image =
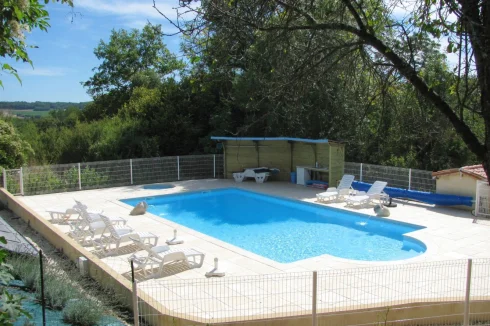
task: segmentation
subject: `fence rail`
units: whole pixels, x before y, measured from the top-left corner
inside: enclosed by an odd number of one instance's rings
[[[302,324],[329,326],[380,325],[490,325],[490,259],[462,260],[391,265],[363,268],[246,276],[238,276],[215,279],[147,280],[143,282],[135,282],[138,303],[150,302],[155,306],[164,307],[167,316],[189,321],[189,326],[196,322],[211,325],[218,323],[235,323],[261,320],[265,326],[268,319],[289,319],[291,325],[305,319]],[[159,325],[164,314],[140,309],[134,323]]]
[[[3,170],[3,185],[11,194],[31,195],[112,187],[194,179],[223,178],[224,169],[222,155],[190,155],[188,156],[179,156],[133,159],[79,163],[26,167],[10,170]]]
[[[361,163],[345,162],[344,173],[354,175],[356,179],[362,182],[372,183],[378,180],[388,182],[388,186],[412,190],[435,192],[436,188],[435,180],[432,177],[432,172],[423,170],[376,165]]]
[[[189,155],[183,156],[162,157],[120,160],[27,167],[3,171],[3,186],[14,194],[30,195],[121,186],[195,179],[218,178],[224,178],[224,160],[223,155]],[[371,183],[377,180],[387,181],[389,186],[407,189],[434,192],[435,186],[431,171],[384,166],[361,163],[345,162],[344,173],[353,175],[360,181]]]

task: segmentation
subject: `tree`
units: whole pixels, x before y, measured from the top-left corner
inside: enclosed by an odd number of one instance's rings
[[[2,0],[0,3],[0,57],[6,57],[11,58],[17,61],[27,62],[33,65],[29,57],[27,51],[28,46],[25,40],[25,33],[38,28],[45,32],[49,26],[49,13],[43,8],[46,7],[37,0]],[[15,76],[20,82],[21,80],[15,68],[8,64],[0,62],[0,71],[5,71]],[[72,6],[73,4],[72,0],[52,0],[57,2],[66,3]],[[50,0],[44,0],[46,5]],[[4,87],[1,79],[0,86]]]
[[[132,89],[143,84],[150,87],[155,87],[169,75],[182,68],[183,64],[166,47],[163,41],[163,33],[160,25],[147,24],[141,31],[134,29],[130,31],[124,30],[112,31],[109,42],[101,40],[94,53],[102,63],[92,70],[96,73],[88,80],[81,84],[87,88],[87,92],[94,98],[94,103],[88,106],[87,111],[103,111],[92,115],[96,117],[106,114],[111,115],[117,112],[129,99]]]
[[[12,125],[6,121],[0,120],[0,166],[4,168],[18,168],[25,164],[27,160],[29,154],[32,154],[32,150],[30,146],[27,142],[23,141],[17,133]]]
[[[202,6],[198,7],[191,1],[180,1],[181,12],[173,22],[180,31],[191,38],[218,28],[228,34],[258,36],[267,33],[286,42],[295,31],[307,31],[313,40],[322,36],[325,31],[336,31],[337,47],[348,48],[353,53],[361,53],[364,59],[382,75],[392,70],[408,82],[430,103],[447,118],[466,145],[483,164],[486,174],[490,177],[490,14],[490,2],[482,0],[467,0],[417,1],[413,10],[403,18],[392,15],[399,2],[384,0],[365,1],[361,0],[267,0],[210,0],[202,2]],[[433,86],[422,76],[423,63],[420,50],[428,34],[437,37],[449,37],[448,51],[458,51],[460,57],[454,90],[459,100],[453,103],[436,92]],[[305,51],[316,54],[318,58],[330,56],[337,48],[325,47],[319,41],[314,48],[305,47]],[[468,111],[483,121],[484,132],[471,127],[479,125],[468,121]],[[184,21],[185,17],[189,17],[189,11],[194,14],[192,21]],[[476,97],[480,99],[477,106],[471,101]],[[303,69],[310,68],[307,63]]]

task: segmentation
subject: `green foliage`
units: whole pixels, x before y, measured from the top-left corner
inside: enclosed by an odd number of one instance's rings
[[[64,110],[73,107],[80,109],[82,109],[91,102],[44,102],[40,101],[30,102],[20,101],[8,102],[4,102],[0,101],[0,110],[7,110],[22,111],[26,110],[39,111]]]
[[[0,325],[9,326],[13,326],[16,319],[22,316],[26,316],[27,318],[31,318],[30,314],[22,308],[22,302],[24,299],[22,296],[11,294],[5,289],[0,289],[2,292],[0,296],[0,303],[1,301],[0,309]]]
[[[81,295],[78,290],[74,286],[69,276],[51,268],[46,268],[44,274],[44,281],[45,299],[46,305],[52,309],[59,310],[63,309],[67,305],[70,300],[81,297]],[[40,301],[41,297],[40,286],[36,286],[36,296]]]
[[[163,33],[160,25],[153,25],[149,23],[141,31],[136,29],[130,31],[124,30],[112,31],[109,42],[101,40],[94,53],[98,59],[102,61],[99,67],[94,69],[95,73],[89,80],[83,83],[95,100],[93,104],[87,107],[86,116],[91,119],[114,115],[129,98],[132,89],[136,87],[156,87],[170,74],[183,67],[182,63],[166,47],[163,41]]]
[[[212,135],[265,136],[286,136],[329,139],[346,141],[346,160],[434,170],[479,162],[444,114],[417,92],[411,84],[396,71],[386,59],[352,34],[331,30],[259,31],[238,21],[233,26],[216,16],[228,12],[208,12],[206,18],[213,20],[201,34],[185,38],[182,50],[188,59],[186,68],[164,45],[160,26],[147,25],[142,31],[113,31],[108,41],[101,41],[94,52],[101,62],[90,79],[83,84],[95,99],[82,110],[75,108],[51,111],[48,116],[34,120],[11,119],[18,132],[34,151],[25,159],[32,165],[111,160],[117,159],[216,152],[216,144],[208,138]],[[478,80],[471,76],[463,82],[449,66],[427,30],[404,34],[389,15],[389,11],[380,0],[359,4],[367,32],[379,36],[388,47],[415,68],[419,76],[453,108],[462,107],[458,115],[481,141],[485,136],[485,124],[480,114],[480,98],[477,90],[465,93],[465,89],[478,89]],[[43,180],[38,176],[25,174],[25,189],[72,189],[78,186],[78,171],[74,168],[62,173],[48,172]],[[282,10],[271,2],[256,11],[247,11],[244,5],[229,8],[246,15],[259,15],[259,24],[285,26],[286,22],[305,23],[296,13]],[[346,18],[342,2],[311,1],[311,6],[299,1],[315,20],[328,22]],[[82,186],[96,186],[109,182],[108,177],[82,164]],[[246,0],[245,4],[262,4],[257,0]],[[460,94],[465,94],[464,105],[460,105]],[[178,71],[179,79],[171,78]]]
[[[84,290],[90,289],[91,281],[84,280],[77,272],[68,268],[62,268],[47,261],[44,266],[44,275],[45,301],[48,307],[52,309],[63,310],[63,317],[66,322],[75,325],[85,326],[97,324],[104,312],[104,306],[93,298],[84,293],[77,287],[76,282],[84,283]],[[30,256],[18,255],[11,255],[8,259],[9,263],[13,266],[13,272],[16,278],[22,280],[25,286],[35,292],[37,299],[40,299],[40,274],[38,258]]]
[[[8,257],[9,264],[14,267],[12,273],[15,279],[22,281],[25,287],[33,291],[37,288],[40,281],[40,275],[39,264],[38,260],[34,257],[22,255],[13,254]]]
[[[4,262],[7,256],[6,250],[0,248],[0,325],[12,326],[16,319],[21,316],[26,316],[27,318],[31,318],[30,314],[22,308],[22,302],[24,298],[22,296],[10,294],[3,285],[8,283],[14,279],[14,275],[11,274],[15,271],[12,265]],[[0,243],[5,244],[7,243],[5,237],[1,236],[0,239]]]
[[[87,165],[84,169],[82,166],[80,173],[81,184],[82,184],[84,188],[102,186],[107,184],[109,177],[98,172],[93,168],[88,167]],[[74,185],[78,185],[78,179],[79,177],[78,172],[78,168],[74,167],[65,173],[65,177],[64,177],[67,186]]]
[[[103,314],[103,310],[100,304],[93,299],[80,299],[70,300],[67,304],[63,311],[63,321],[72,325],[85,326],[89,326],[96,325],[101,318]]]
[[[28,155],[32,154],[32,150],[30,145],[26,142],[22,140],[20,136],[17,133],[12,125],[6,121],[0,120],[0,166],[6,168],[17,168],[21,166],[26,163]]]

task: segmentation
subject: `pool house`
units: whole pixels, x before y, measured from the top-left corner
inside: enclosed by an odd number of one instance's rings
[[[280,170],[276,176],[272,176],[270,180],[285,181],[306,185],[310,182],[317,181],[335,186],[342,177],[344,171],[345,143],[324,139],[311,139],[276,137],[216,137],[210,138],[218,142],[218,148],[223,148],[224,158],[224,174],[226,179],[232,179],[234,172],[242,171],[247,168],[261,167],[276,168]]]

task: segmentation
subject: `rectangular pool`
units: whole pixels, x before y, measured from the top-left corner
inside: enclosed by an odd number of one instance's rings
[[[120,200],[132,206],[144,200],[149,204],[148,212],[257,254],[282,263],[288,263],[325,254],[348,259],[370,261],[386,261],[412,258],[425,252],[426,248],[422,242],[403,235],[423,228],[422,226],[398,222],[304,202],[266,195],[234,188],[223,189],[168,195],[127,199]]]

